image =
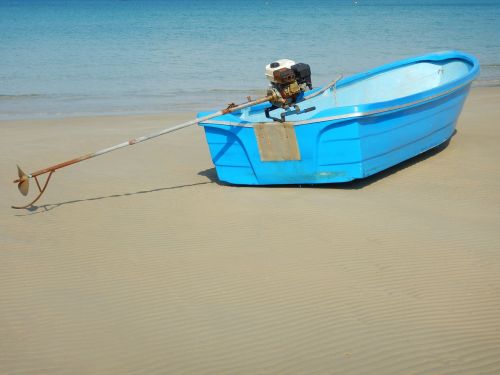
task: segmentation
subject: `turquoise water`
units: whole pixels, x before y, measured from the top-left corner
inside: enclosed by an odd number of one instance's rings
[[[477,85],[500,85],[500,1],[388,0],[311,0],[306,2],[263,0],[204,1],[196,0],[174,1],[61,1],[16,1],[2,0],[0,6],[0,119],[96,114],[194,111],[222,107],[231,102],[243,102],[248,94],[255,96],[261,94],[267,86],[263,71],[266,64],[278,58],[289,58],[312,65],[313,84],[319,85],[332,79],[339,73],[350,74],[401,58],[440,50],[457,49],[476,55],[481,62],[482,72]]]

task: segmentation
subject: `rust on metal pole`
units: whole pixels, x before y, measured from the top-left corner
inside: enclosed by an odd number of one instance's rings
[[[27,177],[30,178],[34,177],[33,178],[38,176],[49,172],[53,172],[58,169],[89,159],[94,155],[92,154],[88,154],[83,156],[63,162],[43,169],[32,173]],[[14,183],[18,183],[22,180],[20,178],[13,181]]]

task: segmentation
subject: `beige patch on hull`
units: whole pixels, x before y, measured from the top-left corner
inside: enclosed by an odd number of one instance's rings
[[[280,161],[301,160],[300,152],[299,150],[294,127],[291,123],[275,123],[259,123],[254,126],[254,129],[258,145],[261,161]]]

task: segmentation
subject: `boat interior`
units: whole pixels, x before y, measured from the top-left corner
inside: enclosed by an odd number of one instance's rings
[[[315,108],[309,112],[287,116],[287,121],[301,121],[316,117],[323,111],[338,108],[385,102],[406,97],[433,89],[464,77],[473,68],[472,64],[465,60],[452,58],[439,61],[416,61],[407,65],[397,66],[391,69],[377,73],[362,73],[351,78],[344,78],[335,86],[327,90],[322,94],[299,103],[300,109]],[[263,109],[270,105],[266,104],[252,107],[235,114],[234,115],[244,121],[251,122],[268,122],[273,120],[266,118]],[[283,109],[275,109],[275,116],[279,116]],[[314,90],[305,94],[313,93]]]

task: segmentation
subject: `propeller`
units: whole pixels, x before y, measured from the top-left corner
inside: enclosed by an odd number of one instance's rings
[[[19,175],[18,189],[24,197],[28,194],[29,190],[29,178],[17,164],[18,177]]]

